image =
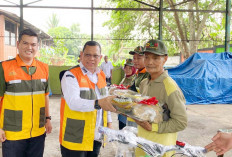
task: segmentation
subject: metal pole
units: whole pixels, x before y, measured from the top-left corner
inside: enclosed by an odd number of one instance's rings
[[[20,0],[20,27],[19,32],[21,32],[24,28],[23,15],[23,0]]]
[[[159,13],[159,34],[158,39],[160,40],[164,39],[162,37],[162,27],[163,13],[163,0],[160,0],[160,4]]]
[[[226,0],[226,26],[225,30],[226,28],[225,33],[225,50],[226,52],[230,52],[230,26],[231,12],[231,0]]]
[[[93,41],[93,0],[91,0],[91,41]]]
[[[227,11],[223,10],[196,10],[180,9],[169,9],[163,8],[163,11],[168,12],[194,12],[211,13],[224,13]],[[121,11],[119,10],[128,11],[159,11],[159,9],[147,8],[106,8],[98,7],[94,7],[93,10],[112,10]],[[91,7],[72,7],[58,6],[60,7],[54,6],[28,6],[24,5],[24,8],[37,8],[52,9],[50,8],[57,9],[76,9],[87,10],[91,10]],[[20,7],[17,5],[0,5],[0,7],[7,7],[11,8]]]

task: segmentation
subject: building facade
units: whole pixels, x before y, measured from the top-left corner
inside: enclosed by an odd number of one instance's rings
[[[0,61],[8,60],[9,59],[14,58],[17,54],[17,45],[16,43],[18,38],[20,23],[20,17],[12,13],[2,10],[0,10]],[[53,42],[53,41],[52,37],[45,33],[43,31],[24,20],[24,29],[29,28],[35,31],[38,35],[40,39],[39,44],[40,49],[41,47],[50,46]],[[39,52],[38,55],[39,57]]]

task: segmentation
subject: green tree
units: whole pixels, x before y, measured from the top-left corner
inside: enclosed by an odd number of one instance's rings
[[[66,27],[58,27],[50,29],[49,28],[48,34],[52,36],[55,42],[62,40],[64,42],[64,46],[68,48],[68,55],[72,55],[76,58],[78,57],[80,53],[82,41],[81,43],[82,34],[81,36],[80,32],[80,28],[79,24],[73,24],[70,28],[70,29]]]
[[[40,51],[40,57],[39,55],[38,59],[50,65],[75,65],[76,63],[75,57],[68,55],[68,49],[65,45],[64,40],[59,40],[55,39],[54,41],[54,45],[48,48],[42,48]]]
[[[80,39],[82,35],[81,36],[80,31],[79,24],[73,24],[70,28],[70,29],[66,27],[57,27],[49,29],[48,34],[53,37],[54,45],[49,48],[43,49],[39,52],[41,52],[41,57],[38,58],[43,61],[44,61],[49,64],[62,65],[76,65],[77,63],[77,59],[80,53],[81,45]],[[48,61],[43,57],[51,58]]]
[[[70,28],[70,30],[72,33],[70,36],[71,39],[70,40],[66,40],[66,44],[69,50],[68,55],[72,55],[76,58],[78,58],[79,55],[82,47],[81,48],[82,44],[81,39],[82,38],[82,34],[80,34],[80,25],[78,24],[72,24]]]
[[[47,20],[48,29],[54,28],[59,26],[59,20],[56,14],[54,12],[51,17],[50,15],[48,22]]]
[[[213,37],[212,30],[216,28],[221,31],[219,32],[220,36],[224,26],[220,25],[223,18],[223,14],[218,17],[221,17],[216,19],[215,14],[207,12],[171,12],[165,11],[163,14],[163,39],[166,39],[165,43],[167,46],[170,54],[181,52],[185,58],[188,58],[191,54],[195,53],[200,46],[203,42],[200,43],[200,40],[209,40],[213,38],[215,39],[215,34]],[[142,39],[144,38],[149,39],[154,38],[154,39],[158,38],[159,13],[156,11],[111,11],[111,19],[103,24],[108,26],[111,31],[111,36],[114,38],[123,38],[132,39],[137,38]],[[174,5],[183,2],[179,0],[165,0],[164,3],[164,8],[177,9],[202,10],[211,10],[216,9],[221,10],[225,10],[225,2],[217,0],[210,0],[198,1],[200,0],[190,1],[181,5]],[[148,8],[148,6],[139,3],[134,1],[128,0],[106,0],[118,8]],[[114,51],[119,51],[123,45],[123,41],[117,40],[119,41],[115,41]],[[145,3],[155,6],[159,6],[159,0],[144,0]],[[224,41],[224,36],[221,36],[220,39]],[[213,22],[219,23],[214,25]]]

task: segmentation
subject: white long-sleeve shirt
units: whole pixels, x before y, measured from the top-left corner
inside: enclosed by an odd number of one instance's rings
[[[111,76],[111,72],[113,68],[113,66],[111,62],[109,60],[107,63],[105,62],[102,63],[100,67],[103,72],[105,73],[106,77],[106,78],[110,78]]]
[[[71,110],[82,112],[88,112],[96,110],[94,108],[95,100],[82,99],[80,96],[80,87],[78,82],[76,78],[70,71],[66,71],[63,76],[61,80],[61,86],[64,97],[65,100]],[[101,96],[98,88],[96,84],[97,84],[98,80],[97,73],[100,73],[100,69],[98,68],[97,68],[95,73],[92,73],[85,68],[82,63],[80,63],[80,67],[84,75],[87,75],[91,82],[92,81],[95,85],[95,90],[97,97],[97,99],[101,99],[104,97],[102,96]],[[98,127],[103,125],[102,109],[98,110],[97,111],[97,116],[95,130],[95,140],[101,140],[102,136],[103,135],[98,132]],[[109,111],[107,117],[107,123],[112,122],[111,114]],[[107,92],[106,93],[105,97],[108,96],[108,90],[106,89]]]

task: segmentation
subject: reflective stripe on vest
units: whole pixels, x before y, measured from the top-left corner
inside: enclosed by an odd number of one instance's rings
[[[64,98],[61,98],[60,119],[60,135],[59,139],[61,145],[68,149],[73,150],[92,151],[93,149],[93,145],[95,130],[97,111],[95,110],[91,112],[80,112],[71,110],[67,104]],[[74,68],[69,71],[72,72],[75,77],[76,77],[80,87],[80,96],[82,99],[86,99],[93,100],[97,98],[96,96],[95,89],[95,84],[90,81],[87,75],[84,75],[81,70],[79,66]],[[97,86],[102,96],[106,94],[106,87],[105,76],[103,72],[102,72],[98,74],[98,79]],[[105,128],[107,125],[107,112],[103,110],[103,121]]]
[[[34,74],[30,75],[25,72],[17,63],[15,59],[11,60],[2,62],[3,72],[4,70],[4,76],[6,83],[6,90],[3,97],[2,104],[2,110],[1,117],[0,126],[5,132],[7,140],[16,140],[27,139],[32,137],[36,137],[44,134],[45,130],[45,93],[48,83],[48,66],[42,62],[36,61],[36,70]]]

